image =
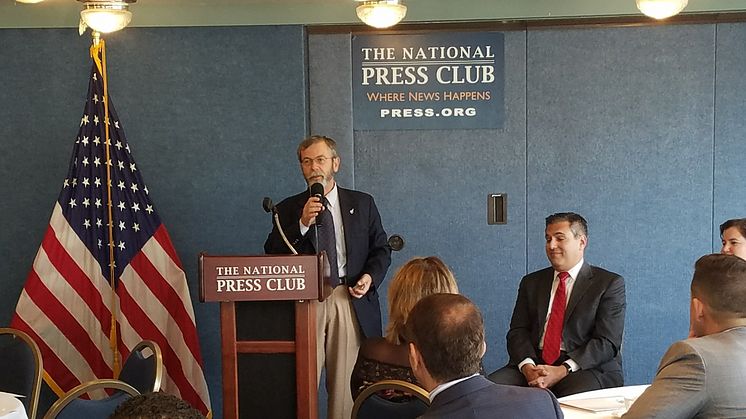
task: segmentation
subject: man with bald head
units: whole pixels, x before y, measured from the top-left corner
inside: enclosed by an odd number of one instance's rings
[[[409,361],[418,382],[430,393],[431,406],[421,419],[463,419],[520,417],[524,419],[550,419],[563,417],[557,401],[547,389],[536,389],[494,384],[479,374],[481,360],[486,350],[483,320],[479,309],[465,297],[457,294],[434,294],[424,298],[417,303],[409,314],[406,327],[409,343]]]
[[[674,343],[663,357],[652,385],[637,400],[623,418],[746,418],[746,261],[734,255],[713,254],[704,256],[697,261],[691,285],[690,314],[690,338]]]

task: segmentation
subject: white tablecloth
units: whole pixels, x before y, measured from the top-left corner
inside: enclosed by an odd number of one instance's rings
[[[649,385],[638,385],[636,386],[630,386],[602,389],[573,395],[560,398],[561,408],[566,419],[605,419],[618,418],[627,410],[623,407],[617,410],[600,412],[593,412],[576,408],[562,404],[564,402],[583,400],[599,400],[608,399],[612,404],[616,401],[623,406],[626,398],[628,404],[639,396]]]
[[[24,406],[18,398],[8,393],[0,392],[0,419],[28,419]]]

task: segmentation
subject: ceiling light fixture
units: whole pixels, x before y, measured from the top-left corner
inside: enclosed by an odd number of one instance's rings
[[[658,19],[664,19],[675,15],[681,12],[688,4],[688,0],[636,0],[637,8],[645,15]]]
[[[128,9],[130,3],[134,3],[137,0],[100,0],[96,1],[90,0],[77,0],[83,3],[84,8],[80,13],[82,22],[96,32],[104,33],[108,33],[120,30],[127,26],[131,22],[132,14]]]
[[[361,21],[370,26],[377,28],[388,28],[400,22],[405,16],[408,8],[403,4],[401,0],[355,0],[361,3],[356,9],[357,15]]]
[[[42,2],[44,0],[15,0],[17,4],[18,3],[22,3],[31,4]]]

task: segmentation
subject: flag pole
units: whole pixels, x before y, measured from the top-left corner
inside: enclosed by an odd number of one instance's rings
[[[108,245],[109,251],[109,268],[111,292],[111,325],[109,333],[110,348],[112,352],[113,362],[113,376],[118,377],[120,370],[119,355],[117,341],[117,312],[118,312],[116,292],[115,264],[113,230],[113,213],[111,167],[112,166],[111,157],[111,151],[109,109],[108,84],[106,68],[106,60],[105,41],[100,38],[100,33],[93,30],[93,43],[90,49],[90,53],[102,78],[103,92],[105,140],[106,162],[106,172],[108,220],[107,221],[109,241]]]

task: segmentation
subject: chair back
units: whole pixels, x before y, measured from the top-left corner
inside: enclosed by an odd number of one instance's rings
[[[156,392],[160,390],[164,370],[162,354],[158,344],[152,341],[144,340],[134,347],[125,361],[120,372],[118,379],[130,385],[136,389],[141,393]]]
[[[0,391],[26,396],[20,399],[23,404],[30,419],[36,419],[43,372],[43,364],[40,350],[37,344],[25,333],[19,330],[10,328],[0,328],[0,363],[4,372],[0,376]]]
[[[134,396],[140,394],[137,390],[128,384],[118,380],[110,379],[97,379],[80,384],[65,394],[55,402],[45,415],[43,419],[107,419],[121,403]],[[79,397],[84,394],[100,390],[108,390],[115,390],[112,394],[101,399],[83,399]]]
[[[402,380],[382,380],[370,386],[358,395],[354,402],[352,414],[352,419],[376,419],[380,418],[395,419],[413,419],[418,417],[425,413],[430,403],[427,391],[416,385]],[[389,400],[379,396],[378,393],[385,390],[397,390],[409,394],[413,396],[411,400],[400,402]]]

